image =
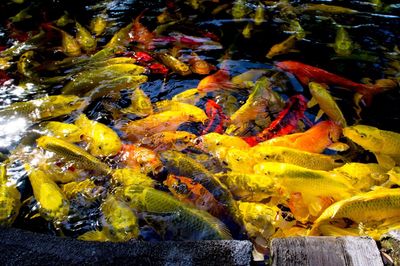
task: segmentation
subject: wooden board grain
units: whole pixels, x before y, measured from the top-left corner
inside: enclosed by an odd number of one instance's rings
[[[304,265],[313,266],[317,265],[336,266],[363,266],[367,265],[372,266],[382,266],[383,264],[377,245],[373,239],[365,237],[293,237],[289,238],[277,238],[272,240],[271,245],[271,253],[272,265],[276,266],[285,265]]]

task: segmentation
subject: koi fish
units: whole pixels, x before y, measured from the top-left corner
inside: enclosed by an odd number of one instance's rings
[[[270,59],[278,55],[285,54],[292,52],[299,52],[298,50],[294,49],[295,44],[298,39],[297,38],[295,34],[290,36],[282,42],[274,45],[272,46],[266,56],[266,57]]]
[[[214,67],[206,62],[207,61],[202,60],[196,53],[192,52],[191,56],[192,56],[190,60],[189,61],[189,65],[192,72],[201,75],[207,75],[209,74],[211,70],[215,69],[215,67]]]
[[[87,29],[77,22],[76,23],[76,31],[77,31],[76,35],[76,39],[78,42],[81,48],[87,52],[91,52],[95,50],[96,48],[97,42],[96,40],[90,33]]]
[[[322,225],[332,223],[332,220],[347,218],[358,224],[363,223],[367,223],[373,221],[378,221],[383,222],[386,220],[394,219],[399,222],[398,214],[400,213],[400,189],[388,189],[383,188],[364,193],[335,203],[326,209],[315,222],[309,234],[310,235],[317,235],[320,231]]]
[[[303,85],[308,85],[309,82],[314,81],[318,83],[324,83],[328,85],[334,85],[343,87],[349,89],[354,90],[359,94],[363,95],[366,105],[370,104],[372,100],[372,96],[380,92],[382,92],[382,88],[377,86],[358,83],[354,82],[350,80],[339,76],[322,69],[294,61],[284,61],[276,63],[277,67],[283,70],[291,73],[295,75]]]
[[[182,62],[178,59],[171,55],[167,53],[158,53],[157,55],[160,60],[168,67],[173,71],[179,74],[180,75],[185,76],[191,74],[191,71],[188,65]]]
[[[130,186],[123,189],[122,195],[127,201],[129,207],[137,210],[140,212],[147,212],[153,214],[155,218],[159,216],[165,217],[165,219],[159,219],[159,222],[163,223],[167,230],[171,232],[176,239],[190,239],[195,240],[206,239],[211,240],[228,239],[232,238],[229,231],[223,223],[209,213],[192,207],[176,199],[167,193],[157,190],[153,188],[136,186]]]
[[[101,123],[88,119],[85,114],[81,114],[75,121],[75,125],[81,129],[83,133],[83,138],[88,144],[88,149],[90,153],[94,156],[98,157],[113,156],[117,154],[121,150],[122,144],[120,139],[116,132],[107,126]]]
[[[157,153],[149,149],[142,147],[126,144],[122,144],[121,159],[125,164],[131,168],[135,169],[139,169],[144,174],[151,173],[156,174],[160,172],[163,166],[161,161]]]
[[[224,123],[230,119],[224,114],[221,106],[219,105],[214,101],[210,99],[206,102],[205,110],[209,121],[208,123],[202,131],[201,134],[202,135],[212,132],[221,133],[223,133],[224,129]]]
[[[185,177],[181,176],[172,175],[168,175],[168,176],[164,183],[176,198],[183,202],[189,203],[197,208],[208,212],[215,216],[219,216],[223,211],[223,207],[205,187],[199,183],[190,178]]]
[[[144,25],[140,23],[140,19],[144,16],[144,12],[148,10],[146,8],[143,12],[136,17],[132,25],[132,30],[129,35],[130,35],[130,41],[134,41],[144,45],[147,50],[155,48],[154,47],[153,43],[154,35],[154,34],[147,29]]]
[[[306,131],[301,133],[296,133],[278,137],[259,143],[254,147],[273,146],[282,146],[301,150],[309,152],[318,153],[322,153],[326,148],[331,149],[337,149],[338,144],[344,144],[337,142],[340,137],[342,132],[342,128],[334,122],[330,121],[322,121],[312,127]]]
[[[279,113],[277,118],[266,128],[261,132],[254,136],[249,137],[245,137],[244,140],[251,146],[253,146],[260,142],[279,136],[285,135],[290,133],[295,130],[300,119],[304,118],[304,113],[307,107],[306,103],[306,99],[301,95],[295,95],[290,97],[287,103],[285,108]]]
[[[316,121],[325,113],[331,119],[342,127],[346,127],[347,125],[346,121],[343,114],[333,98],[329,93],[327,89],[324,85],[313,82],[309,82],[309,88],[310,92],[313,97],[307,104],[308,107],[312,107],[315,104],[319,104],[320,110],[316,116],[315,121]]]
[[[158,152],[171,149],[179,151],[186,149],[188,147],[193,145],[192,141],[196,138],[196,135],[185,131],[166,131],[164,132],[157,133],[151,136],[142,138],[141,141],[141,145],[152,149]]]
[[[223,89],[232,89],[234,86],[232,82],[231,83],[229,73],[228,71],[224,69],[220,69],[215,73],[204,78],[200,81],[197,87],[198,91],[201,92],[208,92]]]
[[[357,125],[344,128],[343,133],[346,138],[348,138],[362,147],[367,150],[373,152],[378,162],[381,166],[385,168],[390,169],[396,165],[400,165],[400,134],[392,131],[381,130],[375,127],[364,125]]]
[[[67,218],[69,210],[69,202],[66,197],[56,183],[52,180],[48,174],[40,170],[36,169],[32,169],[29,165],[25,165],[26,170],[28,171],[28,175],[33,191],[35,198],[40,204],[40,213],[46,220],[51,221],[59,222]]]

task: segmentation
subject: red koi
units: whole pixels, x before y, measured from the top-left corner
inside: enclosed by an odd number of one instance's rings
[[[220,69],[215,73],[204,78],[200,81],[197,87],[198,91],[201,92],[208,92],[217,90],[222,89],[231,89],[235,86],[233,84],[230,80],[229,72],[228,71],[224,69]]]
[[[138,51],[140,52],[133,52],[135,53],[131,56],[134,58],[139,62],[141,63],[143,62],[147,63],[152,61],[155,59],[152,56],[145,52],[144,52]]]
[[[214,132],[222,134],[224,131],[224,125],[228,118],[223,112],[222,107],[219,105],[214,101],[209,99],[206,103],[205,108],[206,115],[208,116],[209,120],[209,122],[207,126],[202,130],[201,135],[208,134],[206,133]]]
[[[295,75],[303,85],[308,85],[309,82],[314,81],[320,83],[324,83],[328,85],[336,85],[345,88],[353,90],[362,95],[364,99],[366,106],[370,104],[372,100],[372,96],[384,90],[380,87],[375,85],[370,85],[358,83],[354,82],[350,80],[329,72],[325,70],[298,62],[294,61],[283,61],[275,63],[277,67],[283,70],[291,73]]]
[[[213,216],[219,216],[224,210],[223,205],[216,200],[212,193],[207,190],[204,186],[190,178],[184,177],[183,176],[169,175],[164,183],[175,197],[181,201],[191,204],[202,210],[210,212]]]
[[[261,132],[254,136],[242,138],[251,146],[254,146],[260,142],[279,136],[286,135],[293,132],[297,127],[299,120],[305,118],[304,113],[307,108],[307,100],[301,95],[295,95],[290,97],[284,109],[279,113],[277,118],[266,128]]]
[[[144,25],[140,23],[140,19],[142,18],[144,14],[147,10],[146,8],[143,12],[136,17],[132,26],[132,30],[129,35],[131,36],[130,41],[132,41],[140,43],[144,45],[146,49],[154,49],[153,41],[154,35],[154,34],[147,29]]]
[[[167,75],[169,71],[169,69],[164,65],[160,63],[155,62],[148,65],[148,67],[151,71],[152,74],[158,74]]]

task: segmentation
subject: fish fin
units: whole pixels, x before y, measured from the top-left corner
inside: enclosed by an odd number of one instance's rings
[[[95,230],[93,231],[89,231],[77,237],[78,240],[89,241],[96,241],[103,242],[110,241],[106,235],[103,231],[99,231]]]
[[[375,153],[375,156],[377,160],[379,165],[384,168],[387,169],[392,169],[395,165],[396,164],[395,160],[388,155],[381,154]]]
[[[315,97],[313,97],[310,99],[311,100],[307,102],[307,107],[310,108],[318,104],[317,99],[316,101]]]
[[[317,116],[316,116],[314,121],[316,122],[317,121],[321,118],[324,113],[325,112],[321,109],[320,109],[317,114]]]
[[[38,213],[34,214],[34,215],[29,218],[32,219],[33,219],[41,217],[40,213]]]
[[[341,151],[339,152],[345,151],[349,149],[349,146],[347,144],[340,142],[337,142],[333,143],[327,147],[327,149],[335,151]]]
[[[359,236],[359,234],[358,229],[346,228],[347,229],[338,227],[328,224],[324,224],[319,226],[319,231],[325,236]]]

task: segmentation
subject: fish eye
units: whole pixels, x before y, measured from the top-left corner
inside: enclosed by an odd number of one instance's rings
[[[360,133],[360,137],[362,138],[366,138],[368,136],[366,134],[362,133]]]
[[[189,190],[186,184],[182,183],[178,183],[180,184],[177,184],[173,186],[177,193],[182,194],[188,194],[189,192]]]

